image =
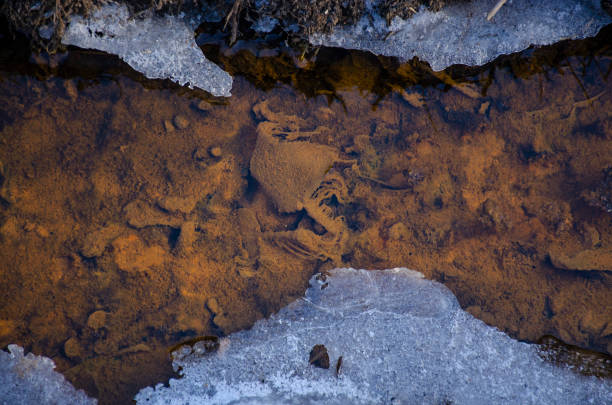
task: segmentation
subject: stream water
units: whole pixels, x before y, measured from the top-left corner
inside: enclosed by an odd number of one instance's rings
[[[113,56],[75,49],[52,56],[31,54],[25,43],[2,36],[0,57],[0,348],[13,342],[52,359],[69,381],[103,403],[128,403],[140,388],[166,380],[173,375],[168,350],[179,342],[209,335],[221,336],[246,328],[303,295],[313,274],[339,267],[378,269],[406,266],[446,285],[470,314],[520,340],[545,343],[552,362],[571,366],[581,372],[610,379],[612,367],[612,99],[612,32],[609,25],[596,38],[565,42],[504,57],[480,68],[454,67],[436,73],[417,59],[406,63],[361,52],[327,48],[302,52],[260,41],[245,41],[227,49],[223,38],[201,32],[197,40],[207,56],[235,77],[231,98],[218,98],[159,80],[148,80]]]

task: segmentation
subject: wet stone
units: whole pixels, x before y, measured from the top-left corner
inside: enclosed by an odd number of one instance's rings
[[[479,108],[478,113],[482,115],[486,114],[487,110],[489,109],[490,103],[491,102],[487,101],[481,104]]]
[[[215,298],[210,298],[206,301],[206,305],[209,310],[214,314],[220,314],[222,311],[220,306]]]
[[[176,128],[181,129],[186,129],[189,125],[190,124],[189,120],[185,117],[181,115],[176,115],[173,120],[173,122]]]
[[[218,146],[214,147],[212,147],[209,151],[210,155],[213,157],[217,158],[222,156],[222,149]]]
[[[406,234],[407,230],[406,226],[403,223],[399,222],[391,226],[389,230],[389,237],[393,240],[399,240]]]
[[[320,344],[316,344],[312,349],[310,353],[309,360],[309,364],[313,365],[313,366],[325,369],[329,369],[330,361],[327,349],[324,345]]]
[[[552,264],[555,268],[563,270],[568,270],[589,271],[593,270],[604,271],[608,271],[612,270],[612,249],[608,248],[594,249],[588,249],[571,254],[567,254],[567,253],[558,248],[554,248],[548,253]]]
[[[76,84],[71,80],[66,80],[64,83],[64,89],[67,96],[72,102],[75,102],[78,97],[78,90]]]
[[[36,234],[42,238],[46,238],[50,236],[50,232],[44,227],[40,225],[36,225],[35,230]]]
[[[167,133],[173,132],[175,128],[170,120],[164,120],[163,122],[164,128]]]
[[[76,338],[72,337],[71,336],[64,344],[64,352],[67,357],[71,358],[80,357],[82,354],[82,348],[79,342]]]
[[[103,327],[107,324],[108,318],[109,313],[105,311],[100,310],[92,313],[88,318],[87,322],[87,326],[95,330],[99,329]]]
[[[410,105],[415,108],[420,108],[424,106],[425,104],[421,95],[415,92],[407,92],[403,89],[400,93],[402,97],[402,99],[408,103]]]
[[[206,112],[210,111],[213,107],[211,104],[204,100],[202,100],[195,104],[196,109],[202,112]]]

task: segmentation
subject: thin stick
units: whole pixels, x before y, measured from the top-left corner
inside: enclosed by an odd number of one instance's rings
[[[490,21],[496,14],[506,2],[508,0],[499,0],[493,8],[488,14],[487,16],[487,20]]]

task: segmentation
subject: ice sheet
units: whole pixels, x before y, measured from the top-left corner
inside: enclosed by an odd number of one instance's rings
[[[70,23],[62,39],[62,44],[100,50],[117,55],[136,70],[153,79],[163,79],[168,78],[182,85],[188,84],[190,88],[197,87],[207,91],[216,96],[231,96],[232,77],[205,57],[194,41],[194,33],[185,19],[179,16],[149,17],[142,19],[130,19],[126,5],[108,4],[95,11],[88,19],[77,15],[71,17]]]
[[[423,8],[407,21],[396,17],[389,27],[378,14],[373,13],[364,16],[354,27],[336,28],[333,33],[326,35],[317,34],[310,37],[312,44],[371,51],[376,54],[398,57],[403,60],[408,60],[415,56],[429,63],[434,70],[442,70],[453,64],[482,65],[501,55],[521,51],[532,45],[546,45],[565,39],[593,36],[604,26],[612,22],[611,18],[601,9],[599,0],[509,0],[490,22],[485,17],[496,2],[492,0],[474,0],[467,3],[460,2],[446,7],[436,14]]]
[[[268,319],[258,322],[251,330],[235,333],[224,339],[218,352],[208,355],[196,344],[193,350],[184,348],[175,353],[174,367],[182,370],[183,378],[170,381],[170,387],[145,388],[136,397],[138,404],[221,404],[238,403],[261,404],[365,404],[369,403],[480,404],[612,404],[612,383],[574,374],[569,370],[555,367],[541,360],[534,346],[516,341],[496,329],[486,325],[461,309],[452,293],[441,284],[424,279],[420,273],[405,269],[378,271],[338,269],[325,281],[312,280],[305,297],[295,302]],[[309,352],[315,344],[324,344],[329,352],[331,368],[323,369],[309,365]],[[338,377],[335,369],[339,356],[343,359]]]
[[[24,349],[16,345],[8,345],[8,352],[0,350],[0,404],[7,405],[17,404],[24,405],[69,404],[79,405],[84,404],[96,404],[97,400],[89,398],[82,390],[77,391],[62,375],[54,371],[55,366],[52,360],[43,356],[36,356],[31,353],[24,356]]]

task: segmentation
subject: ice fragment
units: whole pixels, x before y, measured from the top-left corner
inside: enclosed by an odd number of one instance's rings
[[[469,2],[459,2],[447,6],[437,13],[422,8],[407,21],[396,17],[389,27],[381,16],[371,11],[353,26],[336,28],[331,34],[315,34],[310,37],[312,44],[370,51],[376,54],[398,57],[405,61],[415,56],[429,63],[436,72],[454,64],[482,65],[501,55],[521,51],[532,45],[546,45],[565,39],[574,39],[592,36],[612,20],[601,8],[599,0],[514,0],[506,3],[490,22],[485,18],[494,3],[489,0],[474,0]],[[372,2],[368,2],[372,11]]]
[[[324,282],[312,278],[305,296],[266,320],[259,321],[251,330],[235,333],[224,339],[218,353],[205,355],[187,350],[175,352],[174,367],[182,368],[183,378],[170,381],[170,387],[145,388],[135,397],[139,404],[219,404],[238,403],[261,404],[369,404],[373,403],[476,404],[574,404],[579,403],[612,404],[612,382],[578,375],[545,362],[539,357],[535,346],[516,341],[494,328],[488,326],[461,309],[454,295],[444,285],[424,279],[420,273],[405,269],[374,271],[336,269]],[[342,356],[342,370],[337,377],[334,367],[323,369],[309,365],[309,355],[314,345],[325,345],[332,365]]]
[[[43,356],[36,356],[31,353],[24,356],[24,349],[16,345],[8,345],[8,352],[0,350],[0,404],[40,405],[53,404],[96,404],[97,400],[89,398],[82,390],[77,390],[60,374],[54,371],[55,366],[52,360]]]
[[[70,23],[62,39],[63,44],[100,50],[117,55],[136,70],[153,79],[161,79],[168,78],[182,85],[201,88],[216,96],[231,96],[232,77],[216,65],[205,58],[202,52],[196,45],[193,31],[184,17],[177,16],[149,17],[142,19],[130,19],[126,5],[109,4],[97,9],[88,19],[77,15],[71,17]]]

